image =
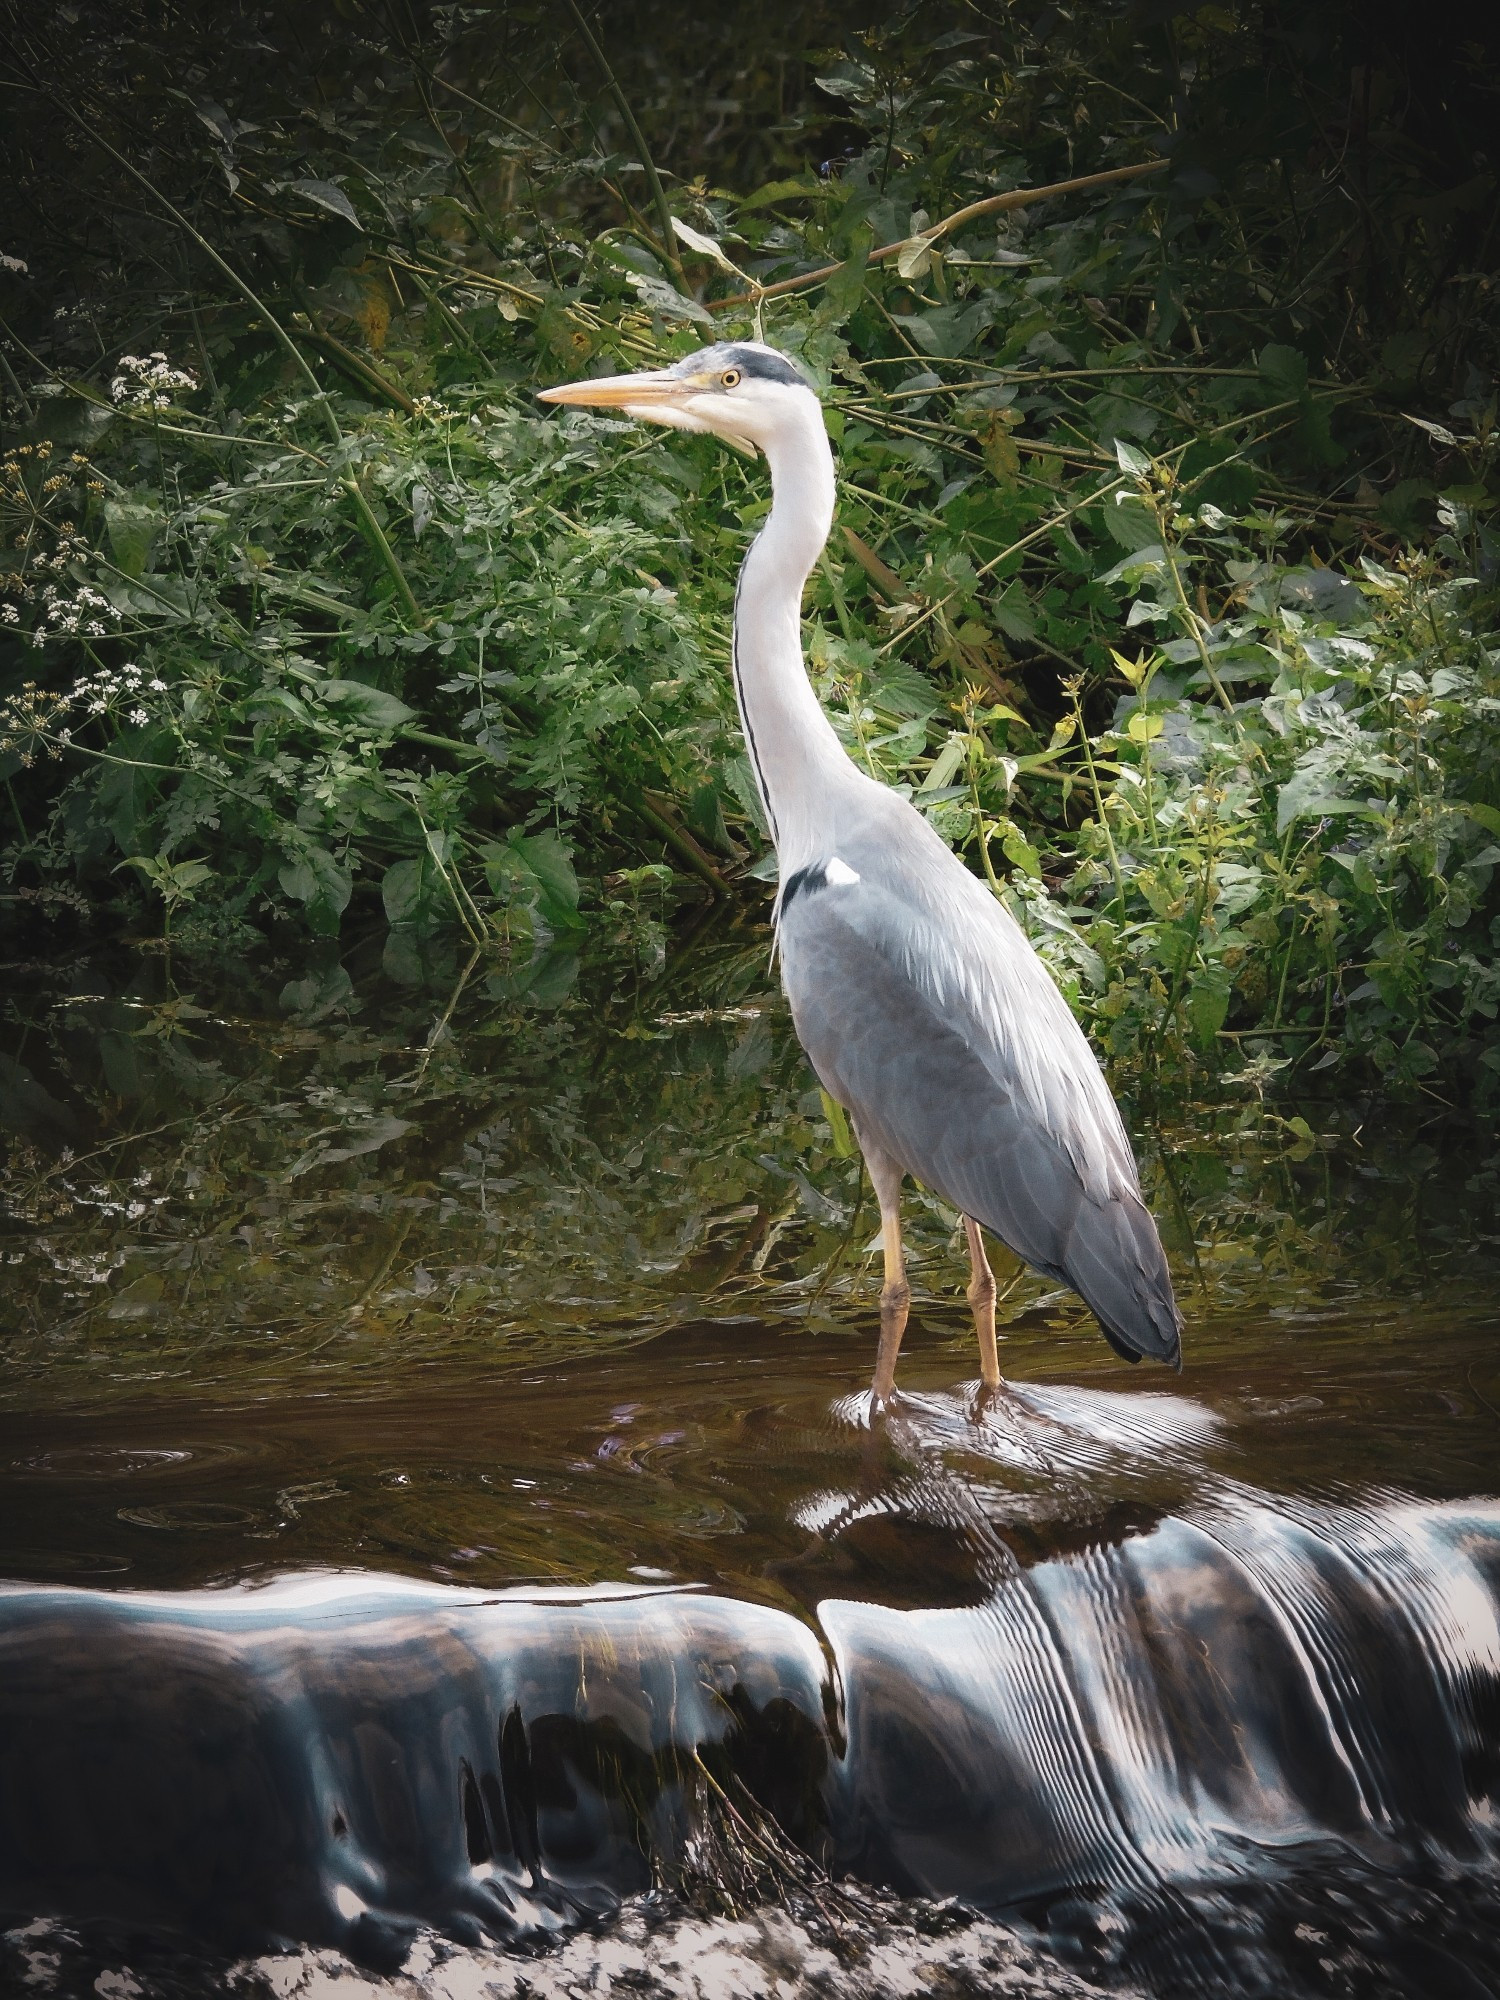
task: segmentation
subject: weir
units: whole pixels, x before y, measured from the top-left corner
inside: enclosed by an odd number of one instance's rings
[[[1296,1990],[1298,1959],[1450,1949],[1412,1938],[1440,1883],[1444,1925],[1491,1950],[1500,1728],[1500,1503],[1279,1497],[1229,1478],[1207,1481],[1189,1508],[1023,1561],[1000,1531],[1006,1467],[1046,1453],[1058,1487],[1122,1455],[1154,1461],[1200,1450],[1215,1420],[1185,1398],[1035,1390],[978,1428],[957,1396],[910,1397],[892,1423],[893,1455],[851,1489],[812,1492],[798,1523],[835,1546],[880,1526],[942,1527],[974,1556],[972,1601],[914,1608],[827,1596],[806,1616],[712,1591],[643,1585],[485,1591],[344,1569],[217,1589],[133,1593],[15,1585],[0,1596],[0,1908],[161,1929],[231,1952],[302,1942],[390,1968],[419,1930],[535,1948],[644,1892],[689,1883],[706,1841],[779,1849],[793,1865],[1003,1917],[1095,1977],[1144,1978],[1164,1990]]]

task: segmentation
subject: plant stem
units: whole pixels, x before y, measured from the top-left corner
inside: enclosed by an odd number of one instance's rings
[[[575,0],[566,0],[566,4],[617,105],[638,154],[651,196],[662,238],[662,250],[670,272],[679,290],[686,295],[687,287],[677,248],[676,232],[669,204],[655,165],[629,101],[603,51]]]
[[[1187,597],[1166,517],[1165,505],[1154,496],[1148,495],[1148,503],[1156,516],[1161,538],[1161,547],[1188,634],[1194,641],[1204,673],[1225,712],[1234,720],[1233,705],[1212,664],[1201,619]]]
[[[994,214],[1018,209],[1046,199],[1140,177],[1163,169],[1169,162],[1158,159],[1034,188],[1013,190],[965,206],[921,233],[932,242],[967,223]],[[710,310],[718,311],[822,284],[845,268],[846,259],[745,293],[709,302]],[[897,255],[911,239],[904,237],[869,252],[867,262],[873,264]],[[568,0],[569,7],[577,14],[572,0]]]
[[[729,894],[729,885],[695,843],[661,809],[642,794],[627,797],[625,803],[656,832],[692,874],[700,880],[716,895],[725,896]]]
[[[379,555],[412,622],[420,626],[424,621],[421,610],[402,567],[357,481],[352,475],[346,475],[340,483],[352,501],[366,537]]]
[[[1114,888],[1114,906],[1118,908],[1122,922],[1125,916],[1125,894],[1119,856],[1107,815],[1091,742],[1084,719],[1076,683],[1073,690],[1073,705],[1081,745],[1095,800],[1098,821],[1106,842]]]

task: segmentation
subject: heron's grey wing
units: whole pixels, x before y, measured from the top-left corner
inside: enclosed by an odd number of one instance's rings
[[[866,881],[800,896],[784,910],[781,925],[783,974],[799,1038],[826,1089],[852,1112],[858,1130],[954,1205],[989,1228],[1030,1264],[1076,1289],[1094,1311],[1114,1347],[1132,1361],[1144,1353],[1176,1364],[1180,1355],[1180,1324],[1156,1225],[1140,1198],[1132,1156],[1092,1053],[1068,1015],[1064,1034],[1051,1017],[1037,1021],[1028,1073],[998,1059],[981,1005],[942,1004],[913,966],[925,956],[921,915],[905,910],[905,948],[887,887]],[[1067,1009],[1042,966],[1034,965],[1059,1009]],[[943,943],[929,935],[927,957],[939,955]],[[1031,948],[1017,932],[1015,944],[1032,960]]]

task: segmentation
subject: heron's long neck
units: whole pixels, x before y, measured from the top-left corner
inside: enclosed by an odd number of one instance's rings
[[[789,425],[766,450],[774,489],[771,516],[746,557],[737,587],[734,628],[734,678],[747,747],[784,870],[816,852],[818,810],[830,787],[853,770],[808,680],[802,657],[800,619],[802,586],[827,539],[834,511],[833,461],[819,412],[810,411],[806,420]]]

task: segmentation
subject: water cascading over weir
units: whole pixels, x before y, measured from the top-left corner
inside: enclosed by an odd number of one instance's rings
[[[1292,1932],[1310,1879],[1330,1880],[1362,1951],[1443,1952],[1411,1938],[1413,1903],[1438,1891],[1455,1925],[1493,1902],[1500,1752],[1500,1505],[1288,1501],[1224,1480],[1184,1511],[1022,1565],[987,1521],[985,1482],[942,1467],[929,1450],[865,1491],[812,1493],[797,1518],[827,1541],[888,1517],[939,1527],[973,1555],[974,1601],[916,1610],[829,1597],[812,1620],[702,1590],[644,1587],[486,1593],[351,1572],[296,1575],[261,1586],[147,1595],[15,1586],[0,1597],[0,1904],[5,1910],[162,1927],[236,1951],[290,1938],[392,1966],[417,1928],[534,1946],[686,1872],[713,1819],[780,1842],[819,1872],[967,1905],[1021,1924],[1088,1971],[1213,1990],[1266,1991],[1278,1935]],[[928,1443],[960,1437],[961,1412],[933,1396],[911,1400],[901,1421]],[[1182,1430],[1193,1408],[1173,1398],[1128,1398],[1130,1419]],[[1096,1432],[1125,1398],[1092,1397]]]

